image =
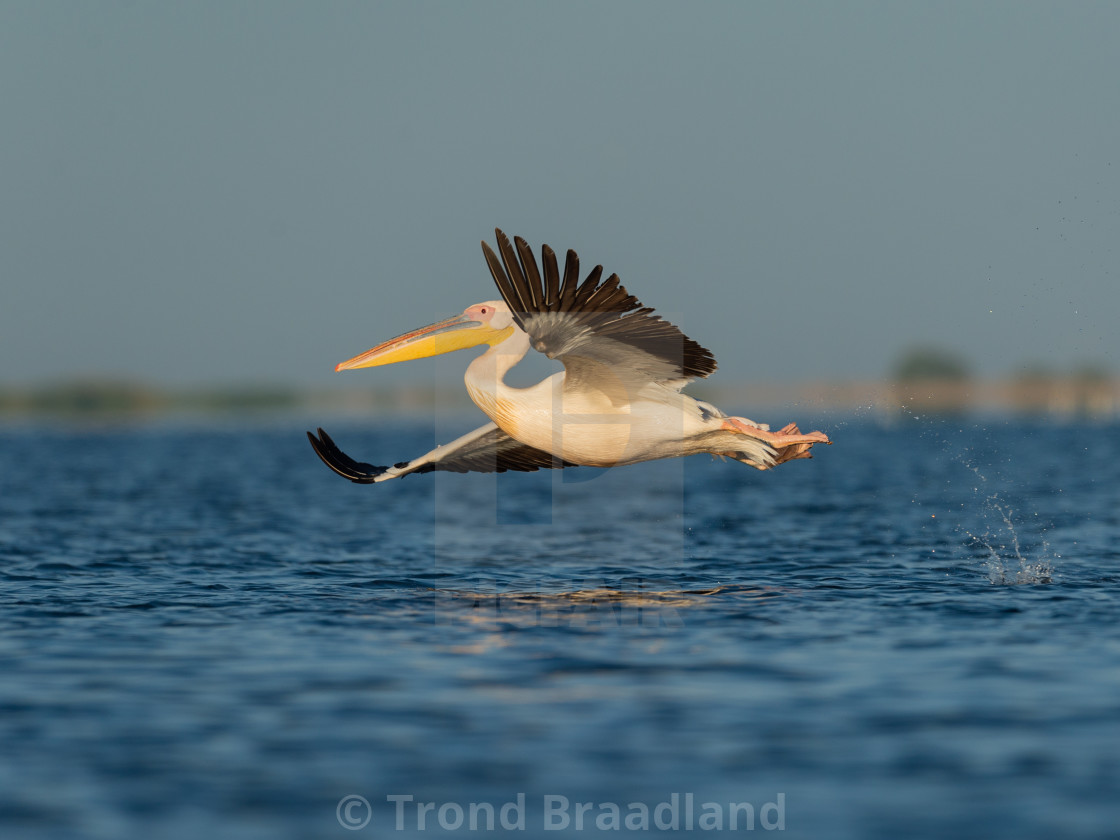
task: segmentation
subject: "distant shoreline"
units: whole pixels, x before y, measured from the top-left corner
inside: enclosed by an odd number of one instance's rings
[[[398,416],[429,412],[452,412],[472,407],[463,388],[414,386],[366,389],[320,390],[256,385],[171,390],[130,382],[86,381],[35,387],[0,387],[0,418],[33,420],[40,417],[62,419],[159,417],[171,414],[220,415],[269,414],[302,411],[361,416]],[[788,407],[824,411],[869,411],[881,414],[995,412],[1062,418],[1106,419],[1120,417],[1120,379],[1057,376],[986,380],[885,382],[865,381],[716,385],[702,382],[691,385],[688,392],[730,411],[755,411]]]

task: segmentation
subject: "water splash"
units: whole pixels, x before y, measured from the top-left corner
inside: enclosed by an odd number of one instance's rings
[[[1025,554],[1014,520],[1014,510],[1001,502],[998,493],[981,495],[981,486],[988,481],[976,466],[965,463],[962,458],[961,463],[976,475],[981,483],[973,488],[974,496],[982,497],[980,510],[983,533],[977,534],[962,526],[958,526],[969,538],[971,547],[987,554],[985,563],[991,583],[999,585],[1042,584],[1052,582],[1054,557],[1046,541],[1041,539],[1038,551]],[[1032,553],[1038,554],[1036,558],[1028,557]]]

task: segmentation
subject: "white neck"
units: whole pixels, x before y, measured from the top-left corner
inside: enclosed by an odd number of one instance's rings
[[[493,346],[485,353],[473,361],[468,367],[464,379],[471,398],[492,420],[500,425],[497,406],[500,399],[507,399],[512,388],[504,384],[504,377],[508,371],[524,358],[529,348],[529,337],[524,331],[515,328],[512,334],[503,341]]]

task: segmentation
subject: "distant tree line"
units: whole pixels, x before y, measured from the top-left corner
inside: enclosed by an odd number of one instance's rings
[[[892,380],[901,383],[928,382],[943,382],[964,383],[972,378],[971,366],[963,357],[954,351],[930,345],[922,345],[905,350],[893,367]],[[1100,383],[1112,380],[1112,374],[1104,365],[1088,363],[1081,364],[1066,372],[1055,371],[1041,364],[1034,363],[1024,366],[1014,378],[1018,381],[1040,382],[1061,379],[1087,383]]]
[[[33,388],[0,390],[0,412],[11,414],[44,414],[68,416],[131,415],[185,410],[190,411],[233,411],[288,408],[299,404],[300,396],[296,391],[277,387],[220,388],[181,392],[169,392],[127,382],[94,381],[65,383]]]
[[[971,372],[967,362],[953,352],[930,346],[914,347],[905,352],[899,360],[894,369],[894,381],[909,383],[922,381],[963,382],[970,378]]]

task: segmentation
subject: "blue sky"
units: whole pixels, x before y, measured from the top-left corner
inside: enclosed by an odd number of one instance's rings
[[[220,383],[339,384],[332,365],[393,335],[497,296],[477,244],[497,226],[618,272],[630,290],[717,354],[722,383],[882,377],[907,345],[929,342],[958,350],[982,376],[1010,374],[1027,364],[1120,366],[1120,51],[1120,3],[1048,3],[298,3],[58,4],[0,3],[0,278],[0,385],[99,376],[177,385]],[[388,382],[432,374],[421,366],[346,375]]]

